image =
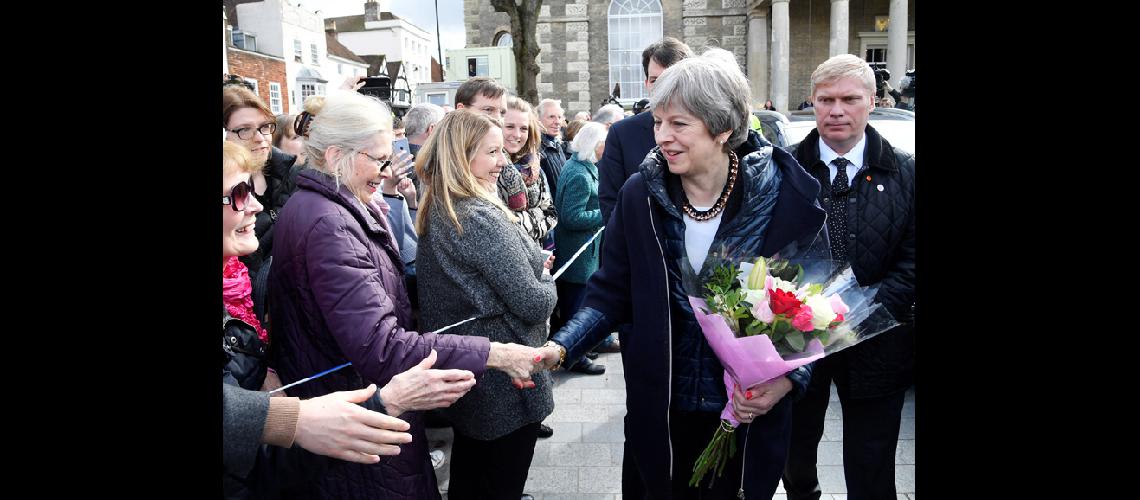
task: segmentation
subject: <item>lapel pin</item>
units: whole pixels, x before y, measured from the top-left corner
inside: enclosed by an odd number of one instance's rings
[[[884,191],[884,186],[880,184],[878,184],[876,189],[880,192]]]
[[[868,175],[865,177],[868,182],[870,182],[872,179],[870,175]]]

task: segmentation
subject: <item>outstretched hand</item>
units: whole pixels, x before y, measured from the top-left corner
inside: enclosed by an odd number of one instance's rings
[[[342,391],[315,398],[300,401],[295,440],[296,444],[311,452],[347,461],[368,464],[379,462],[379,455],[398,455],[401,451],[399,445],[411,442],[413,437],[407,432],[410,427],[408,423],[392,416],[366,409],[358,404],[368,400],[377,388],[373,384],[366,388],[354,391]]]
[[[473,373],[467,370],[446,369],[431,369],[437,359],[437,352],[433,349],[427,357],[414,367],[393,377],[379,392],[389,415],[395,416],[411,410],[425,410],[449,406],[469,391],[476,383]]]
[[[511,343],[507,344],[492,342],[490,353],[488,357],[487,366],[505,372],[512,380],[512,384],[521,389],[532,388],[536,385],[531,378],[531,374],[543,369],[543,355],[539,349],[523,345]]]

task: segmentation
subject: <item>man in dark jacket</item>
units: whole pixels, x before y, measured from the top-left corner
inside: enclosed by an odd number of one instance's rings
[[[552,199],[556,199],[556,190],[561,171],[566,161],[565,151],[561,137],[561,129],[565,120],[564,111],[559,101],[552,99],[542,99],[538,106],[538,110],[541,125],[540,164],[548,182]]]
[[[913,325],[915,264],[914,209],[914,156],[892,146],[867,122],[873,103],[875,78],[868,64],[854,55],[844,54],[823,62],[812,75],[812,95],[817,127],[800,143],[787,148],[802,166],[821,182],[820,203],[828,212],[827,225],[834,259],[850,263],[861,286],[880,285],[876,298],[902,325],[849,349],[816,362],[807,395],[794,407],[792,443],[783,480],[789,500],[818,499],[821,495],[816,470],[816,451],[822,432],[832,379],[836,383],[843,413],[844,471],[848,495],[852,500],[895,498],[894,462],[905,392],[913,383],[914,345]]]
[[[645,156],[655,145],[653,130],[653,118],[651,113],[640,113],[632,117],[614,122],[608,133],[602,158],[597,163],[599,178],[599,201],[603,221],[608,221],[618,198],[618,192],[629,177],[636,173]],[[684,43],[672,37],[666,37],[643,50],[642,63],[646,78],[645,83],[647,91],[651,92],[656,79],[666,68],[687,57],[694,55],[691,49]]]

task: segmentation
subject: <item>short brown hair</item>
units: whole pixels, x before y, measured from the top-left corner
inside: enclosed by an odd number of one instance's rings
[[[456,90],[455,103],[457,107],[460,103],[467,107],[472,106],[475,98],[478,94],[488,98],[495,99],[500,97],[506,92],[506,88],[493,79],[486,77],[472,77],[465,82]]]
[[[223,88],[223,127],[226,128],[231,115],[237,111],[244,108],[254,108],[258,110],[265,116],[267,120],[275,120],[274,114],[259,96],[246,88],[234,85],[228,85]]]
[[[648,65],[651,59],[655,61],[662,67],[667,68],[672,65],[681,60],[695,55],[687,44],[673,37],[664,37],[663,39],[647,47],[642,53],[642,63],[645,79],[649,79],[648,70]]]

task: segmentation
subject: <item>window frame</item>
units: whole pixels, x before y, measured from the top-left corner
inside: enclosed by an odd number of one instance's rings
[[[271,111],[275,114],[283,114],[283,105],[281,89],[279,82],[269,82],[269,103]]]
[[[613,0],[610,5],[607,12],[608,43],[607,48],[607,62],[609,67],[606,93],[610,93],[616,84],[621,83],[621,102],[633,102],[648,97],[648,92],[645,86],[645,76],[641,61],[641,53],[646,46],[659,40],[664,36],[663,23],[663,6],[659,0]]]

